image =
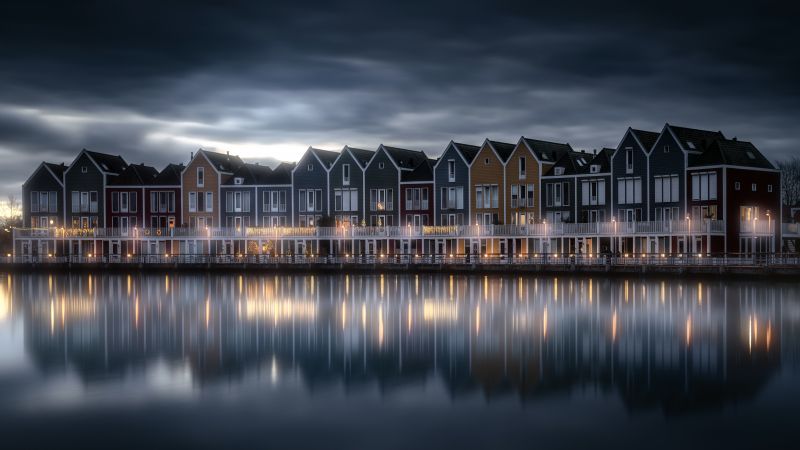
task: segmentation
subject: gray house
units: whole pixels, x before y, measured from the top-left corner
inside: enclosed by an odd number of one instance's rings
[[[722,132],[718,132],[673,126],[667,123],[651,149],[649,157],[648,196],[649,202],[650,220],[661,221],[683,220],[687,213],[686,181],[685,176],[690,157],[694,158],[705,150],[716,140],[725,138]]]
[[[364,187],[364,170],[376,151],[361,149],[345,146],[332,166],[329,175],[329,200],[336,225],[358,225],[365,221],[364,206],[365,202]]]
[[[386,146],[382,143],[365,169],[365,183],[367,223],[371,226],[395,226],[400,225],[400,184],[402,172],[411,171],[418,167],[423,162],[428,160],[425,152]]]
[[[576,177],[584,172],[593,156],[584,152],[570,151],[562,155],[545,173],[541,178],[543,195],[542,208],[543,217],[549,223],[573,223],[577,221],[577,200]]]
[[[225,227],[240,230],[244,227],[257,226],[259,217],[258,210],[258,198],[255,186],[266,184],[268,176],[273,171],[270,167],[257,164],[245,163],[236,170],[230,178],[221,185],[221,202],[222,222]]]
[[[294,207],[293,216],[293,225],[302,227],[315,226],[324,217],[329,217],[331,213],[329,191],[329,173],[333,164],[340,154],[336,152],[309,147],[292,172],[293,202]]]
[[[659,133],[628,128],[620,143],[611,156],[612,200],[612,219],[623,222],[645,221],[649,220],[648,207],[648,163],[649,153],[659,136]]]
[[[105,227],[111,225],[105,223],[105,188],[110,180],[119,175],[128,166],[123,157],[85,150],[84,148],[64,173],[64,190],[65,226],[75,228],[86,228]]]
[[[470,166],[481,147],[451,141],[434,166],[434,220],[437,225],[465,225],[469,223],[470,213]]]
[[[610,159],[615,149],[605,148],[595,154],[591,159],[576,176],[575,192],[576,196],[576,222],[590,223],[611,221],[611,182]]]
[[[21,202],[22,206],[23,226],[35,228],[63,227],[63,175],[66,169],[64,164],[58,164],[42,162],[24,183],[22,187],[22,197]]]
[[[295,163],[284,162],[280,164],[268,174],[261,185],[257,186],[257,191],[260,202],[258,209],[259,218],[258,225],[262,227],[283,227],[290,226],[292,222],[292,173],[295,167]]]

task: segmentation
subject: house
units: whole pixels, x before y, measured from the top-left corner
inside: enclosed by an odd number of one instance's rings
[[[196,154],[192,154],[189,162],[181,173],[182,209],[183,225],[192,228],[209,228],[223,225],[221,212],[220,189],[244,163],[238,156],[231,156],[229,152],[224,154],[201,149]]]
[[[401,224],[400,215],[400,187],[401,177],[404,172],[411,172],[428,159],[424,152],[387,146],[381,144],[365,169],[365,192],[368,196],[366,212],[367,216],[367,224],[371,226],[396,226]]]
[[[478,225],[487,225],[502,224],[505,216],[505,182],[504,178],[505,172],[505,165],[515,148],[514,144],[507,143],[486,139],[476,155],[470,168],[471,198],[470,210],[474,216],[474,223]]]
[[[470,179],[470,166],[481,147],[451,141],[434,165],[433,170],[435,193],[432,197],[437,199],[433,203],[435,208],[434,217],[437,225],[470,225],[470,194],[471,190]]]
[[[221,186],[222,212],[222,222],[225,227],[238,232],[247,227],[258,226],[259,211],[258,206],[257,186],[268,184],[268,178],[272,171],[270,167],[258,164],[244,163]]]
[[[691,157],[686,175],[687,206],[689,211],[688,220],[697,221],[723,220],[725,224],[725,235],[696,235],[691,237],[689,250],[693,252],[715,253],[719,252],[749,254],[780,251],[781,233],[781,173],[752,143],[735,139],[720,139],[711,142],[702,153]]]
[[[609,222],[612,215],[611,204],[611,171],[610,167],[611,157],[615,150],[608,148],[604,148],[596,153],[590,161],[576,177],[575,191],[576,195],[576,221],[582,223]]]
[[[115,177],[119,176],[128,165],[122,157],[83,149],[64,172],[64,188],[65,226],[73,228],[84,228],[111,227],[111,224],[106,222],[106,210],[105,188]]]
[[[130,164],[116,177],[109,182],[105,190],[105,198],[106,222],[111,228],[118,229],[120,236],[133,236],[132,230],[138,227],[144,227],[146,223],[144,218],[145,212],[145,187],[153,183],[158,172],[154,167],[141,164]],[[124,254],[129,252],[123,249]]]
[[[169,164],[160,171],[149,184],[144,186],[144,199],[145,203],[143,227],[149,227],[153,229],[170,229],[184,223],[182,216],[182,204],[181,175],[185,168],[183,164]]]
[[[324,217],[330,217],[329,196],[329,172],[340,153],[336,152],[309,147],[292,171],[293,203],[295,207],[293,213],[293,226],[310,227],[317,226],[319,221]]]
[[[572,223],[577,222],[577,183],[576,178],[578,174],[583,174],[593,156],[583,152],[569,151],[561,156],[541,178],[543,192],[542,213],[547,223],[553,224],[558,223]]]
[[[611,156],[612,200],[612,220],[624,222],[648,221],[649,217],[648,187],[649,155],[651,149],[659,137],[659,133],[629,128]]]
[[[336,226],[357,226],[366,221],[364,210],[365,197],[364,192],[364,171],[367,165],[374,155],[375,151],[345,146],[339,154],[332,166],[329,176],[329,201],[332,206]]]
[[[683,220],[687,214],[686,173],[690,158],[699,155],[704,151],[716,140],[725,138],[721,132],[696,129],[675,126],[667,123],[650,150],[648,161],[648,182],[649,220],[664,222]]]
[[[58,164],[42,162],[29,177],[22,186],[22,214],[24,226],[34,228],[63,227],[64,214],[63,201],[64,190],[63,177],[66,167],[63,163]]]
[[[405,171],[401,174],[400,189],[400,224],[406,226],[420,227],[429,225],[433,225],[434,195],[433,166],[437,160],[424,159],[413,171]]]
[[[562,156],[574,151],[568,143],[558,143],[528,138],[523,136],[519,140],[505,167],[506,193],[506,223],[518,225],[532,224],[544,218],[541,199],[546,195],[540,188],[542,184],[542,177]],[[522,249],[520,241],[515,246],[517,250]]]
[[[282,162],[268,174],[264,180],[264,184],[257,186],[258,197],[262,200],[258,211],[260,218],[258,225],[262,227],[283,227],[290,226],[292,222],[292,172],[295,167],[295,163]]]

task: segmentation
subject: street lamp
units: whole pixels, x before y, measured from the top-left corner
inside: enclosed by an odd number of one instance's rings
[[[613,225],[613,233],[612,238],[611,249],[612,257],[615,252],[616,248],[615,242],[616,240],[617,229],[617,225],[616,220],[614,216],[611,216],[611,221]]]

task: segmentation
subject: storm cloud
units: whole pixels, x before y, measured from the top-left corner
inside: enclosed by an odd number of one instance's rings
[[[450,139],[479,145],[486,138],[516,142],[520,135],[569,143],[578,148],[616,147],[627,126],[660,131],[665,122],[715,130],[753,142],[773,161],[796,154],[800,140],[800,85],[798,81],[800,33],[794,23],[797,9],[768,2],[737,4],[662,3],[550,2],[543,6],[534,2],[268,2],[51,2],[3,2],[0,13],[0,193],[15,192],[40,160],[69,163],[82,148],[123,155],[129,162],[143,162],[162,167],[169,162],[183,162],[199,147],[229,150],[253,161],[295,160],[309,145],[337,149],[346,144],[372,149],[382,142],[439,154]]]

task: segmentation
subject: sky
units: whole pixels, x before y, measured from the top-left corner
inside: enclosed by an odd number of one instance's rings
[[[660,132],[665,123],[715,130],[752,142],[773,161],[797,155],[800,144],[800,50],[800,27],[796,26],[797,7],[773,2],[615,2],[579,1],[538,2],[336,1],[326,2],[142,1],[48,2],[10,0],[0,5],[0,195],[19,193],[23,182],[42,160],[69,164],[83,148],[121,155],[130,163],[144,163],[161,168],[170,162],[186,162],[199,147],[233,152],[252,162],[296,161],[308,146],[339,149],[346,144],[374,150],[380,143],[440,154],[450,140],[478,145],[486,138],[514,143],[522,136],[568,143],[585,150],[617,146],[628,126]]]

